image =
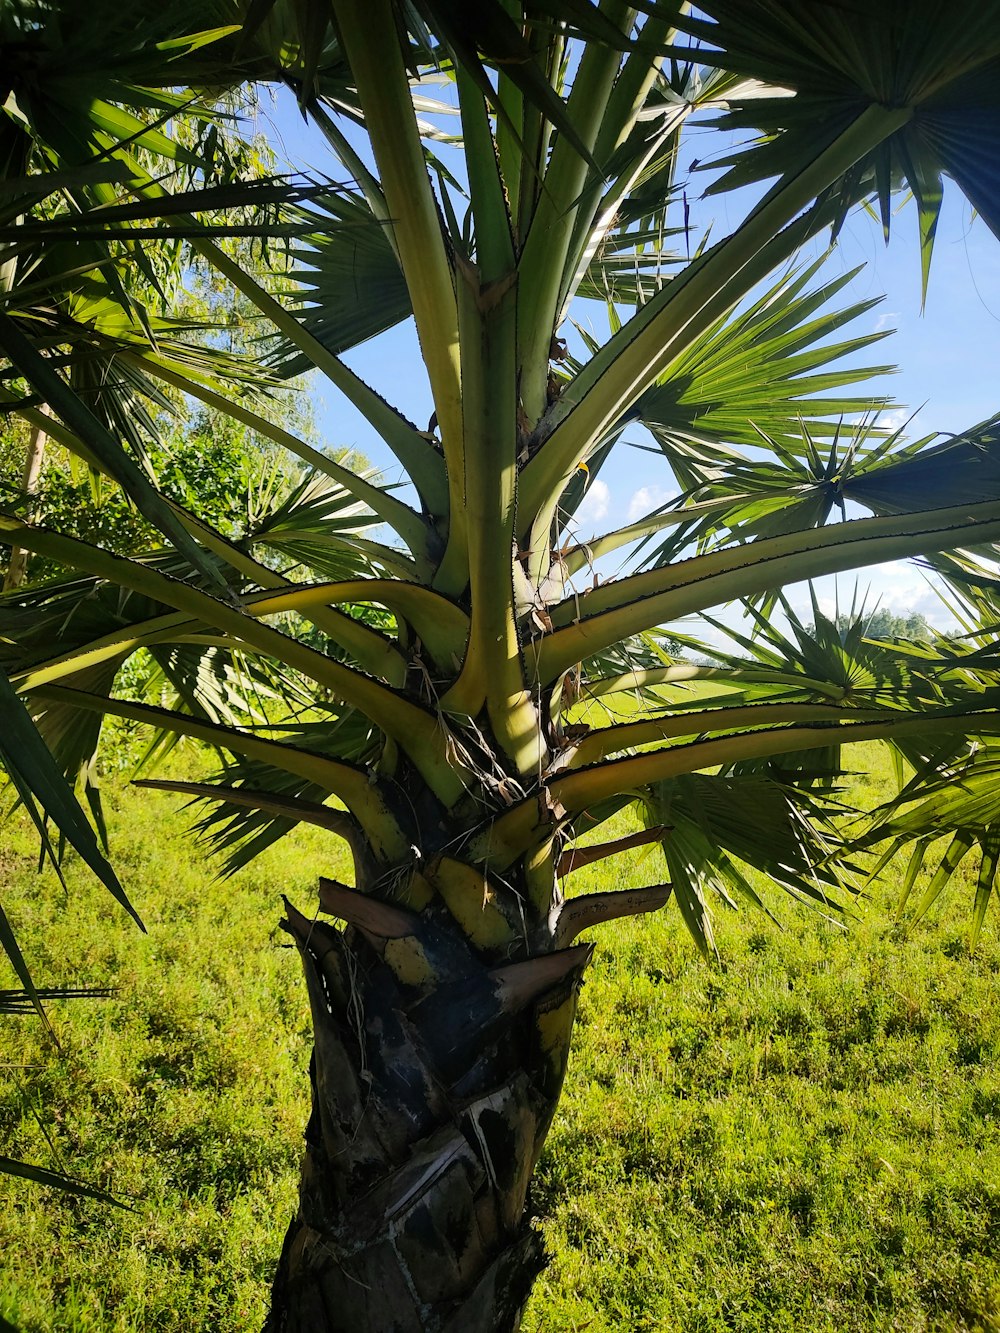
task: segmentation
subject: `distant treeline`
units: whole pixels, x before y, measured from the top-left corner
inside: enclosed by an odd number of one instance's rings
[[[886,609],[880,607],[868,617],[861,617],[865,622],[865,637],[877,639],[896,639],[929,640],[933,638],[935,631],[922,614],[897,615]],[[837,629],[843,632],[856,622],[857,618],[846,614],[839,614],[836,619]]]

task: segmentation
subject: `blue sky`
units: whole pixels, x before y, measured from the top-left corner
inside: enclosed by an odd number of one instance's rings
[[[907,435],[960,431],[1000,410],[997,376],[1000,341],[1000,245],[953,186],[947,190],[935,247],[925,311],[920,310],[920,274],[916,214],[911,204],[902,204],[894,220],[890,245],[884,246],[880,223],[859,209],[851,215],[825,268],[824,277],[865,265],[839,299],[844,302],[884,295],[885,299],[853,331],[896,329],[865,359],[896,363],[899,373],[873,386],[873,391],[891,393],[900,405],[887,416],[890,424],[901,425],[912,411],[918,412]],[[670,474],[653,454],[621,445],[610,466],[596,479],[579,517],[580,537],[615,528],[670,496]],[[361,347],[345,358],[355,371],[421,426],[429,420],[433,406],[422,371],[413,327],[405,325]],[[856,581],[869,599],[898,612],[919,611],[944,628],[953,623],[920,570],[901,562],[820,581],[820,602],[831,609],[838,591],[841,604],[850,603]],[[311,389],[320,438],[327,445],[356,447],[392,477],[395,463],[366,423],[328,384],[317,382]],[[281,93],[261,125],[293,168],[337,173],[322,137],[302,120],[290,96]],[[694,202],[709,178],[693,175],[689,187],[693,218],[700,223],[714,217],[713,240],[737,227],[750,202],[743,193]],[[593,303],[581,303],[573,315],[605,337],[601,310]],[[694,128],[692,153],[703,152],[705,129]],[[790,589],[793,604],[805,607],[806,589]]]

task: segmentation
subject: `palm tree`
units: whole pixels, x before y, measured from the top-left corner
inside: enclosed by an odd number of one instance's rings
[[[853,883],[846,845],[825,798],[844,742],[880,737],[915,767],[914,807],[891,816],[899,845],[958,824],[966,846],[994,847],[992,810],[943,810],[938,782],[961,769],[988,784],[996,731],[995,663],[981,632],[994,604],[990,554],[1000,535],[1000,471],[992,422],[943,440],[909,442],[854,419],[873,400],[847,390],[873,373],[832,364],[874,339],[837,333],[867,307],[834,308],[841,284],[793,263],[807,242],[873,200],[888,231],[894,193],[910,190],[918,208],[925,282],[945,174],[995,231],[1000,218],[993,150],[1000,119],[1000,2],[705,0],[694,13],[672,0],[455,4],[448,0],[208,0],[159,6],[19,0],[6,11],[6,303],[0,318],[4,406],[122,486],[162,539],[144,558],[127,558],[29,521],[15,504],[0,511],[3,540],[72,570],[66,582],[13,589],[2,600],[2,665],[65,775],[87,765],[107,714],[205,742],[224,756],[217,783],[163,783],[213,805],[203,825],[236,864],[301,820],[347,841],[355,882],[320,881],[319,906],[343,931],[287,903],[284,925],[301,952],[316,1034],[300,1203],[280,1257],[269,1329],[513,1329],[542,1256],[527,1194],[566,1070],[577,995],[593,946],[578,937],[612,918],[660,909],[671,894],[700,945],[712,949],[706,890],[755,899],[741,861],[832,911]],[[168,386],[242,422],[315,469],[316,476],[236,535],[219,533],[164,493],[143,461],[142,408]],[[821,617],[779,632],[769,618],[785,583],[923,553],[962,591],[971,640],[955,646],[873,644]],[[331,148],[331,180],[306,185],[201,176],[222,90],[270,80],[289,84]],[[124,275],[148,237],[181,241],[257,310],[265,343],[258,363],[185,341],[183,326],[131,297]],[[402,491],[318,452],[267,409],[270,389],[310,368],[322,374],[373,426],[409,481]],[[645,427],[681,497],[621,529],[579,542],[573,516],[630,423]],[[693,242],[678,173],[678,143],[691,120],[757,136],[730,152],[714,191],[753,187],[744,222],[715,244]],[[409,421],[345,364],[345,351],[412,318],[435,409],[427,430]],[[672,659],[658,630],[740,598],[760,627],[709,667]],[[641,842],[662,844],[669,880],[582,897],[566,890],[571,869]],[[233,234],[286,241],[297,283],[254,275],[226,245]],[[115,673],[140,647],[154,656],[173,690],[167,704],[115,693]],[[442,76],[461,132],[439,150],[421,77]],[[608,337],[562,341],[581,299],[604,303]],[[641,813],[639,831],[595,843],[593,833],[626,806]],[[271,691],[266,725],[246,723],[246,682]],[[663,687],[694,680],[723,682],[684,705]],[[603,579],[601,559],[636,546],[628,575]],[[187,147],[169,129],[195,107],[203,129]],[[851,500],[871,517],[828,523]],[[998,857],[989,854],[980,891],[985,907]]]

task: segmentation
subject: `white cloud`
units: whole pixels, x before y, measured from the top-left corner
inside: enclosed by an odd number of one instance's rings
[[[575,513],[575,520],[577,524],[590,524],[597,523],[607,515],[609,509],[611,496],[609,486],[599,478],[590,483],[582,502]]]
[[[676,492],[668,490],[656,484],[644,486],[635,491],[629,501],[627,516],[629,522],[633,522],[643,517],[676,497]]]
[[[881,412],[878,419],[878,425],[884,429],[895,432],[905,426],[911,415],[910,411],[906,408],[897,408]]]
[[[899,312],[891,311],[882,311],[879,315],[876,321],[874,330],[876,333],[881,332],[889,326],[891,321],[899,319]]]
[[[814,584],[822,613],[832,617],[838,608],[841,613],[849,613],[853,600],[856,608],[863,606],[868,614],[881,607],[897,615],[922,614],[930,624],[947,632],[954,629],[955,621],[934,590],[934,584],[918,566],[906,561],[897,561],[819,580]],[[789,589],[789,599],[798,614],[807,622],[813,618],[807,585],[800,584]]]
[[[884,430],[893,432],[907,425],[914,415],[906,406],[878,410],[875,416],[875,407],[871,410],[848,417],[847,422],[851,427],[869,426],[873,424]],[[912,427],[908,435],[914,433]]]

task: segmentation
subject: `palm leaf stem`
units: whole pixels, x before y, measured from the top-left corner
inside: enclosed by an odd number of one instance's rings
[[[330,792],[342,801],[364,830],[377,856],[397,864],[408,857],[409,841],[389,806],[378,782],[373,782],[370,770],[336,760],[287,743],[268,740],[244,731],[161,707],[98,695],[65,686],[47,685],[33,692],[32,698],[77,707],[81,709],[124,718],[191,738],[303,778]]]
[[[514,273],[515,260],[511,223],[486,103],[470,74],[458,67],[456,77],[468,171],[470,200],[475,226],[476,261],[483,287]]]
[[[43,400],[73,431],[87,441],[88,446],[152,525],[164,534],[190,562],[217,588],[224,588],[224,580],[216,565],[189,535],[141,470],[111,433],[61,377],[7,314],[0,310],[0,346],[20,373],[32,384]],[[46,429],[52,434],[50,418],[45,417]]]
[[[536,641],[532,648],[538,680],[547,684],[573,665],[626,637],[725,602],[789,582],[809,579],[866,565],[954,547],[997,540],[1000,535],[1000,501],[987,502],[896,517],[854,520],[816,531],[797,532],[706,555],[610,583],[561,603],[552,613],[553,624],[566,626]]]
[[[553,935],[556,946],[563,949],[585,930],[627,916],[647,914],[662,909],[669,900],[672,888],[671,884],[665,883],[633,889],[600,892],[571,898],[564,902],[558,910]]]
[[[405,661],[379,632],[327,606],[311,606],[307,618],[329,637],[348,650],[365,670],[393,685],[400,684],[405,673]],[[206,548],[222,558],[229,566],[266,590],[296,587],[275,570],[259,562],[176,502],[165,497],[165,502],[183,525]],[[98,459],[82,441],[59,423],[30,408],[18,412],[26,421],[45,420],[54,439],[100,472],[105,472]],[[16,401],[16,397],[7,395],[0,388],[0,402]]]
[[[244,611],[134,561],[123,559],[81,541],[29,526],[0,513],[0,532],[8,533],[28,549],[150,597],[198,619],[200,623],[222,629],[247,646],[283,662],[325,687],[364,714],[405,750],[436,793],[448,805],[454,804],[464,793],[464,783],[447,759],[447,739],[434,715],[380,683],[253,619]],[[293,594],[276,594],[281,599]]]
[[[870,708],[837,708],[830,704],[808,703],[757,704],[697,710],[666,718],[653,718],[596,729],[583,738],[568,765],[574,769],[586,766],[627,749],[671,738],[793,722],[822,722],[835,723],[854,720],[891,720],[898,717],[898,710]]]
[[[457,298],[438,208],[427,172],[392,6],[388,0],[342,0],[337,7],[337,26],[365,112],[365,118],[389,214],[396,251],[407,284],[441,434],[448,479],[449,525],[462,526],[461,500],[464,487],[462,397]],[[419,485],[420,478],[410,470],[413,482]]]
[[[561,397],[541,424],[546,436],[522,476],[524,531],[563,488],[579,463],[648,387],[688,345],[780,262],[796,250],[811,224],[792,226],[794,218],[859,158],[905,125],[912,115],[912,109],[870,106],[817,158],[782,178],[736,231],[694,261],[656,295],[596,354]]]
[[[713,513],[721,513],[753,497],[750,493],[741,493],[733,491],[722,498],[694,504],[682,509],[672,509],[666,513],[652,514],[618,529],[586,541],[579,541],[561,552],[559,558],[569,576],[595,563],[601,558],[617,549],[670,527],[692,522]]]
[[[725,765],[787,753],[874,740],[942,732],[958,735],[1000,735],[1000,712],[951,709],[867,722],[809,727],[791,725],[692,742],[610,760],[552,778],[545,785],[548,800],[568,818],[603,800],[673,777]],[[553,836],[550,821],[539,821],[539,801],[537,795],[512,807],[471,840],[466,855],[476,863],[488,863],[494,873],[502,872],[530,848]]]
[[[678,105],[676,116],[630,158],[628,166],[601,195],[605,183],[594,175],[578,207],[575,227],[569,250],[570,263],[565,268],[556,321],[558,325],[566,316],[568,307],[595,256],[611,229],[622,203],[667,139],[679,137],[682,123],[696,109],[690,102]],[[668,41],[671,29],[668,20],[650,19],[642,27],[643,48],[631,52],[623,64],[610,96],[594,148],[595,159],[601,164],[626,142],[636,129],[639,116],[657,79],[663,57],[650,54],[650,47]]]
[[[398,260],[394,230],[389,226],[390,214],[380,182],[368,169],[360,155],[356,152],[333,118],[327,114],[321,100],[317,98],[310,102],[308,108],[309,116],[319,129],[339,159],[348,169],[363,195],[373,216],[385,226],[385,234]]]
[[[467,480],[468,552],[471,604],[471,625],[468,646],[458,679],[442,700],[442,709],[476,716],[485,702],[496,738],[522,777],[536,772],[543,761],[544,744],[524,678],[524,667],[511,592],[516,495],[517,395],[515,348],[515,287],[509,282],[506,291],[482,291],[474,274],[460,273],[460,318],[463,330],[463,381],[465,401]]]
[[[291,611],[309,613],[314,624],[317,603],[337,619],[327,618],[325,632],[350,651],[354,629],[360,629],[366,638],[362,640],[367,658],[375,655],[367,640],[375,640],[381,655],[379,674],[395,676],[407,666],[401,655],[376,631],[349,616],[332,610],[332,603],[379,603],[389,605],[406,614],[431,647],[437,633],[440,654],[457,654],[463,641],[464,614],[446,602],[443,606],[457,618],[459,639],[446,635],[448,617],[442,614],[441,600],[425,589],[407,586],[390,580],[360,580],[344,582],[270,589],[243,594],[242,606],[247,615],[256,619]],[[10,676],[25,691],[153,643],[190,638],[192,631],[206,624],[205,615],[195,618],[182,611],[146,619]]]
[[[626,673],[601,677],[583,683],[581,693],[589,698],[598,698],[611,694],[695,680],[709,680],[732,684],[742,683],[787,685],[805,691],[819,693],[835,701],[843,700],[845,687],[827,681],[795,674],[750,667],[717,667],[683,663],[667,667],[653,668],[636,668]]]
[[[591,165],[564,134],[554,144],[531,224],[519,259],[518,360],[521,399],[530,422],[540,419],[547,403],[549,349],[564,286],[564,273]],[[599,135],[621,62],[621,53],[607,44],[588,43],[583,51],[567,103],[567,113],[583,145],[591,151]],[[600,10],[626,35],[635,19],[636,10],[620,0],[601,0]]]
[[[375,430],[406,471],[431,513],[443,513],[445,475],[443,462],[426,438],[341,361],[306,330],[301,321],[273,297],[238,264],[210,241],[195,239],[191,245],[239,291],[335,385]]]
[[[366,671],[390,684],[400,684],[405,673],[406,661],[385,637],[375,629],[335,609],[311,588],[291,584],[266,566],[260,565],[178,506],[182,521],[188,521],[209,548],[214,549],[243,574],[265,585],[263,591],[243,593],[243,607],[253,616],[276,614],[289,609],[302,610],[313,624],[351,654]],[[183,611],[134,624],[93,642],[79,652],[94,652],[93,664],[151,642],[168,641],[193,627],[206,625],[205,613],[194,617]],[[258,607],[270,597],[282,597],[290,593],[298,594],[297,605],[282,603],[275,608]],[[65,662],[69,668],[78,655],[74,653],[52,659],[32,669],[32,673]],[[344,602],[359,601],[364,597],[344,596]],[[328,601],[334,602],[338,596],[334,592]],[[100,579],[108,574],[94,574]]]
[[[210,408],[238,420],[260,435],[284,447],[315,469],[334,480],[356,499],[365,504],[401,537],[415,557],[420,575],[429,573],[428,548],[430,537],[428,526],[420,514],[386,490],[373,484],[298,437],[229,396],[224,396],[196,379],[171,369],[159,355],[126,351],[120,354],[124,359],[203,403]]]
[[[255,789],[179,780],[155,779],[137,779],[131,784],[136,787],[187,794],[197,799],[222,803],[265,812],[273,816],[311,824],[333,833],[349,842],[357,839],[360,829],[351,816],[344,811],[316,802]]]

